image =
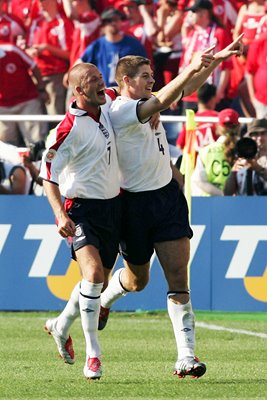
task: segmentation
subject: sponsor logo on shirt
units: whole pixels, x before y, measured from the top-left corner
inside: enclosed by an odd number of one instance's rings
[[[102,123],[99,123],[99,127],[101,131],[102,132],[106,139],[108,139],[110,135],[109,134],[109,133],[105,127],[104,127]]]

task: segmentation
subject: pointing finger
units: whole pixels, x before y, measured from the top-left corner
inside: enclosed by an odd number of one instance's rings
[[[209,53],[213,50],[214,50],[216,46],[214,45],[208,48],[204,51],[204,54]]]
[[[240,40],[244,35],[244,33],[241,34],[235,39],[233,43],[237,43],[239,40],[240,42]]]

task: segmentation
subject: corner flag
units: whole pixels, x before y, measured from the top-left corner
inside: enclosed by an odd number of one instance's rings
[[[195,114],[193,110],[187,108],[186,113],[186,135],[185,148],[184,146],[182,161],[180,171],[184,175],[185,179],[184,188],[184,193],[188,204],[189,214],[189,220],[191,223],[191,176],[193,172],[195,166],[196,152],[196,146],[197,142],[196,135],[196,131]]]

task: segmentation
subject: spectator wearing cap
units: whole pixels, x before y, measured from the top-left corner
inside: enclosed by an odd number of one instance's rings
[[[185,10],[192,12],[192,18],[193,24],[183,30],[184,34],[183,39],[183,53],[180,66],[180,72],[191,62],[195,54],[214,45],[215,47],[214,52],[219,51],[230,43],[232,39],[230,34],[222,25],[218,18],[214,16],[212,2],[208,0],[196,0],[194,4],[190,7],[186,7]],[[220,110],[228,106],[232,100],[228,98],[227,91],[227,87],[230,76],[230,71],[232,67],[232,60],[228,59],[217,68],[210,77],[208,82],[214,84],[217,88],[217,104],[216,109]],[[197,94],[193,93],[192,95],[183,98],[183,109],[192,108],[196,111],[197,105]]]
[[[90,44],[86,49],[78,62],[92,63],[98,67],[102,74],[106,86],[110,86],[117,85],[115,81],[115,69],[119,59],[127,55],[138,55],[146,57],[147,55],[144,47],[139,40],[129,35],[125,35],[122,31],[122,23],[123,15],[117,8],[110,8],[101,13],[101,19],[104,35]]]
[[[222,24],[228,31],[232,33],[236,23],[237,15],[240,6],[244,4],[239,5],[237,0],[210,0],[213,4],[213,11],[215,16],[219,19]],[[179,0],[179,5],[183,8],[192,6],[194,4],[194,0]],[[190,15],[186,23],[190,23]],[[184,18],[187,19],[187,13]]]
[[[246,76],[249,94],[251,101],[252,102],[258,119],[267,118],[267,32],[265,32],[256,40],[250,45],[246,65],[247,74]]]
[[[216,132],[219,137],[217,141],[200,149],[197,157],[196,166],[192,176],[192,195],[197,196],[222,196],[226,179],[230,175],[235,159],[235,150],[236,144],[240,136],[240,126],[238,113],[234,109],[228,108],[219,112],[218,117],[218,123]]]
[[[238,143],[241,150],[241,141],[246,147],[242,152],[238,152],[238,157],[233,166],[231,173],[227,179],[225,184],[224,193],[226,195],[267,195],[267,119],[255,119],[252,123],[248,124],[247,132],[244,138]],[[254,141],[255,151],[253,151],[253,142],[249,143],[252,139]]]
[[[142,43],[145,48],[146,52],[148,58],[153,62],[153,46],[154,42],[158,29],[157,25],[153,17],[150,13],[146,4],[146,0],[121,0],[116,3],[116,7],[125,15],[126,19],[123,24],[123,31],[127,34],[131,35],[136,38]]]

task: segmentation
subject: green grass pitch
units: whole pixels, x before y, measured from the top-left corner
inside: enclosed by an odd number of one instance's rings
[[[186,378],[181,380],[171,374],[176,358],[176,349],[171,324],[166,312],[118,313],[112,312],[106,329],[99,333],[102,350],[103,377],[98,381],[86,381],[82,372],[85,360],[85,345],[79,318],[74,324],[71,330],[76,356],[76,362],[73,366],[65,364],[58,356],[53,339],[42,330],[45,320],[57,314],[49,312],[8,313],[0,312],[0,399],[21,399],[30,400],[34,399],[109,400],[128,400],[206,399],[262,399],[267,400],[267,313],[218,313],[196,312],[196,321],[206,326],[196,326],[196,353],[200,359],[207,363],[207,373],[199,379]],[[227,330],[214,330],[207,327],[216,325]],[[242,330],[251,331],[249,335],[233,330]],[[263,337],[253,336],[253,333],[264,333]]]

